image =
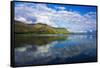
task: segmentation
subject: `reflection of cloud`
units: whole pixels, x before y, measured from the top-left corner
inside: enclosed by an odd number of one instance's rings
[[[78,11],[71,11],[63,10],[66,8],[61,6],[55,8],[59,8],[60,10],[58,11],[53,9],[49,7],[45,4],[41,4],[27,3],[16,3],[15,6],[15,18],[16,20],[25,21],[28,23],[36,23],[38,22],[45,23],[52,26],[57,27],[64,27],[70,30],[71,31],[77,32],[78,30],[78,32],[82,31],[91,30],[96,30],[96,13],[91,11],[91,12],[86,13],[82,15],[83,14],[76,12]],[[29,21],[28,18],[32,18],[35,20],[30,19]]]
[[[36,46],[37,47],[37,50],[35,52],[34,49],[29,50],[30,49],[30,47],[33,47],[29,45],[29,46],[25,46],[25,47],[17,48],[15,49],[15,54],[16,56],[15,56],[15,61],[16,61],[16,63],[19,62],[21,64],[25,63],[25,62],[27,63],[27,62],[31,62],[32,60],[33,64],[44,64],[44,63],[47,63],[49,61],[54,58],[52,57],[52,53],[50,53],[49,48],[51,47],[50,45],[44,45],[44,46]],[[54,43],[51,43],[51,44],[54,44]],[[20,59],[18,60],[18,59]],[[19,57],[20,57],[20,58]],[[50,59],[49,59],[50,58]],[[34,63],[35,62],[35,63]]]
[[[74,36],[69,36],[68,38],[70,41],[67,40],[59,42],[60,41],[55,41],[46,45],[42,46],[38,46],[28,45],[20,48],[20,47],[15,49],[15,59],[16,63],[19,62],[20,62],[19,64],[25,63],[26,61],[26,65],[29,61],[29,63],[32,62],[32,64],[45,64],[53,60],[53,59],[60,58],[59,61],[63,59],[70,58],[68,57],[72,58],[74,56],[78,56],[79,54],[83,54],[91,56],[95,55],[91,53],[93,53],[92,50],[93,48],[94,50],[96,46],[95,42],[96,43],[95,39],[92,37],[92,39],[88,37],[85,37],[85,35],[80,36],[78,35],[79,36],[72,35]],[[90,54],[92,55],[89,55]]]

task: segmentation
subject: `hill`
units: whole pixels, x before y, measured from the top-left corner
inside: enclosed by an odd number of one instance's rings
[[[35,24],[25,24],[24,22],[16,21],[15,22],[15,33],[28,33],[41,34],[66,34],[70,32],[66,29],[64,28],[58,28],[52,27],[46,24],[39,23]]]

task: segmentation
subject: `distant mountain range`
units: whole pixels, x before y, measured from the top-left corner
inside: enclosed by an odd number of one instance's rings
[[[15,33],[27,33],[40,34],[66,34],[70,32],[66,29],[64,28],[57,28],[50,26],[46,24],[39,23],[35,24],[27,24],[24,22],[19,21],[15,20],[14,24],[15,22]]]
[[[95,30],[91,30],[93,31],[87,31],[86,34],[96,34],[97,31]]]

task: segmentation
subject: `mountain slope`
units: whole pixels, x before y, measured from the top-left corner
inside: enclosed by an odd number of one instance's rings
[[[39,23],[35,24],[25,24],[24,22],[16,21],[15,22],[15,33],[28,33],[41,34],[66,34],[70,32],[66,29],[64,28],[55,28],[50,26],[46,24]]]

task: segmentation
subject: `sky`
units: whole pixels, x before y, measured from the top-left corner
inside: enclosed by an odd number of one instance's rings
[[[96,31],[96,7],[94,6],[88,6],[70,5],[66,4],[66,5],[64,4],[60,5],[62,4],[52,4],[42,3],[38,3],[22,2],[14,2],[14,15],[15,15],[14,19],[20,21],[25,22],[27,24],[32,24],[41,23],[49,25],[53,27],[65,28],[71,32],[84,32],[91,31],[89,32]]]

